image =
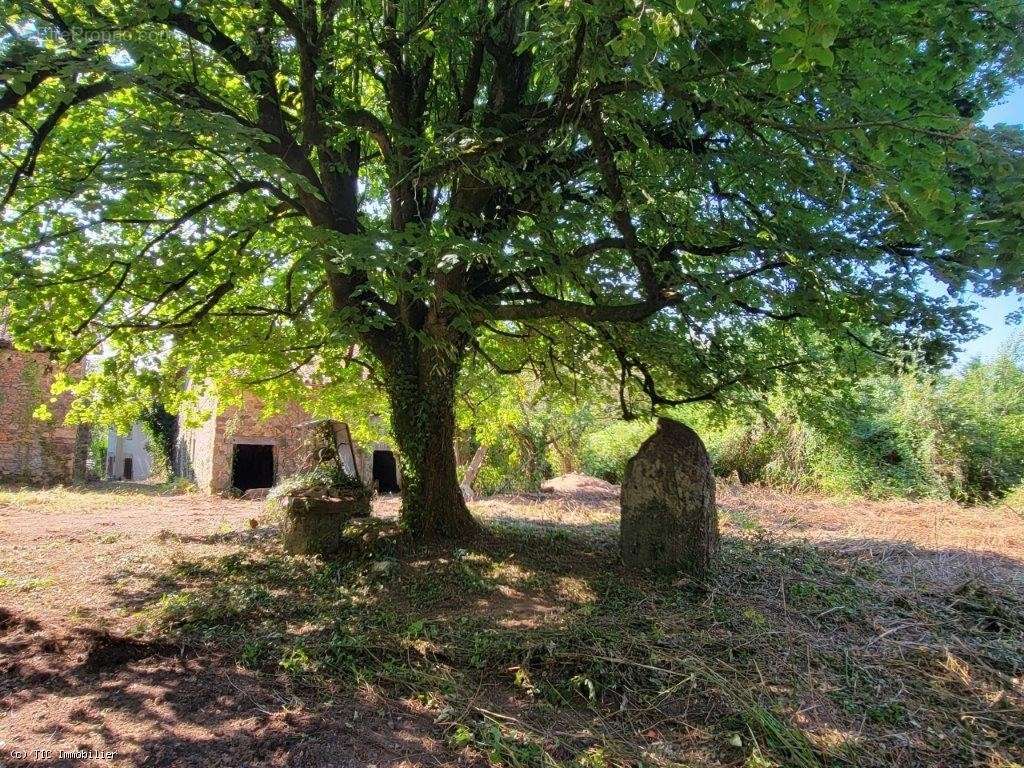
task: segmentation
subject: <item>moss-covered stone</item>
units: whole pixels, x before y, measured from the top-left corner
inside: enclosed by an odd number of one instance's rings
[[[274,497],[270,503],[277,507],[282,516],[281,528],[283,545],[288,552],[293,554],[335,556],[348,553],[352,548],[352,542],[345,532],[352,520],[369,517],[371,511],[369,491],[364,489],[351,489],[333,496],[287,495]]]
[[[714,482],[708,453],[698,435],[690,428],[673,420],[661,418],[655,433],[641,447],[637,454],[628,462],[622,487],[620,544],[622,559],[628,566],[665,573],[683,573],[700,580],[707,576],[720,546]]]

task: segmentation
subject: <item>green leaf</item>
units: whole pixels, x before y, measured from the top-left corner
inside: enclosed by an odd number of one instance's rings
[[[780,91],[788,91],[799,87],[802,81],[802,74],[796,70],[791,70],[779,74],[776,79],[777,87]]]
[[[827,48],[814,47],[806,50],[806,55],[811,59],[825,66],[832,66],[834,63],[834,54]]]

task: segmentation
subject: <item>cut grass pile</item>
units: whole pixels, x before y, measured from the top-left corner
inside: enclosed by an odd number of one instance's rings
[[[845,550],[775,539],[753,524],[730,527],[718,576],[708,585],[650,580],[621,571],[608,532],[579,526],[550,529],[491,522],[487,539],[473,548],[402,551],[384,541],[372,556],[343,564],[288,556],[264,536],[228,555],[182,559],[159,576],[160,594],[138,614],[139,630],[233,657],[309,707],[339,699],[358,686],[417,700],[432,710],[450,745],[502,766],[728,766],[813,768],[827,766],[979,766],[1019,768],[1024,761],[1024,603],[1014,586],[968,578],[951,584],[877,556],[868,548]]]

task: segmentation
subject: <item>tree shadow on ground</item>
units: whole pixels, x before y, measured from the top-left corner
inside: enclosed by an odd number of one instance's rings
[[[1012,558],[972,553],[965,577],[951,580],[930,566],[932,561],[965,557],[961,551],[932,551],[863,540],[844,547],[781,541],[756,531],[726,535],[719,573],[707,584],[655,579],[626,571],[618,564],[614,526],[563,523],[539,525],[497,515],[477,545],[401,551],[384,543],[372,556],[336,563],[286,556],[268,534],[240,533],[230,554],[180,560],[162,571],[126,568],[112,578],[120,607],[137,613],[146,640],[117,663],[96,669],[83,660],[105,655],[84,631],[53,651],[10,643],[26,630],[7,631],[2,703],[7,709],[67,703],[81,724],[62,737],[126,743],[156,765],[204,764],[214,755],[226,765],[381,765],[468,764],[549,765],[690,763],[706,765],[887,766],[1007,764],[1024,759],[1024,698],[1016,680],[1024,673],[1024,607],[1019,594],[976,574],[1024,568]],[[49,659],[53,667],[33,670],[26,658]]]
[[[421,707],[355,689],[335,701],[316,696],[317,706],[304,704],[311,692],[279,690],[264,677],[236,666],[234,660],[209,647],[140,640],[87,630],[56,636],[30,623],[26,624],[7,612],[0,635],[0,694],[5,710],[19,711],[21,726],[7,736],[4,765],[37,764],[36,748],[52,750],[48,765],[81,766],[82,758],[59,758],[59,751],[117,752],[116,758],[103,764],[161,766],[331,766],[396,768],[400,766],[446,764],[464,766],[486,765],[469,754],[459,755],[436,738],[432,716]],[[6,755],[19,748],[29,753],[23,761]]]

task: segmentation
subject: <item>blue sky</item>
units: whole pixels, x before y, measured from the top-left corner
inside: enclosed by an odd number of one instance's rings
[[[1021,308],[1024,295],[1018,295],[995,298],[978,298],[979,307],[978,316],[982,323],[990,328],[988,332],[964,346],[959,358],[962,363],[976,357],[989,359],[999,352],[1000,347],[1016,334],[1024,331],[1024,326],[1011,325],[1005,320],[1008,314]],[[1005,102],[991,109],[985,116],[984,122],[990,126],[999,123],[1024,124],[1024,86],[1014,91]]]

